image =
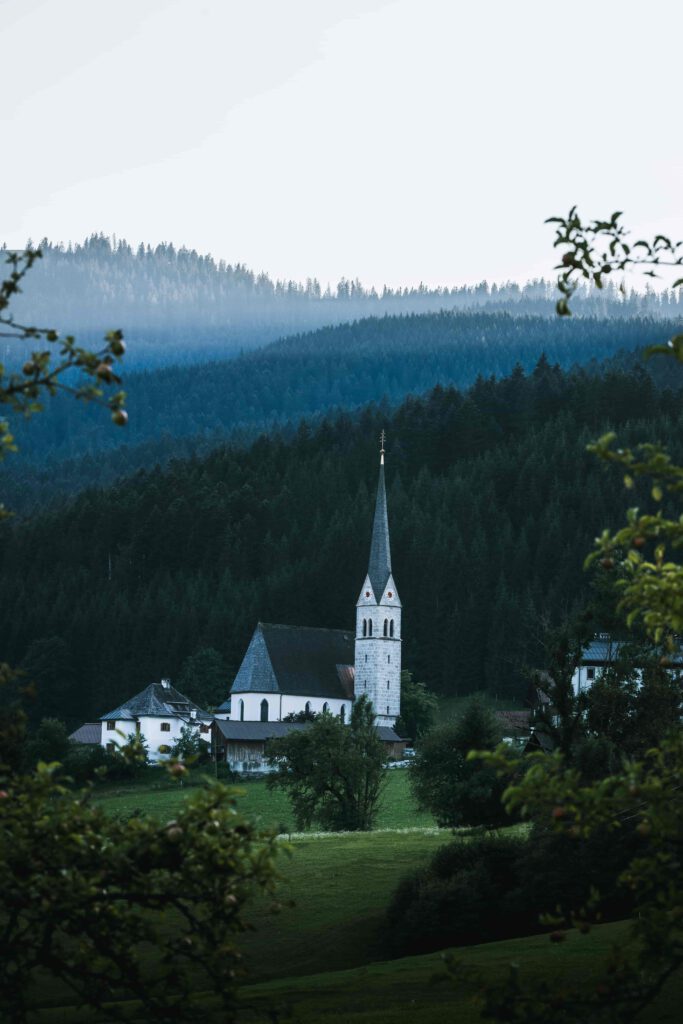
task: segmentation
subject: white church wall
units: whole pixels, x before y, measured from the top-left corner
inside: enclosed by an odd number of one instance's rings
[[[346,721],[350,719],[351,701],[331,698],[300,696],[272,693],[244,692],[232,694],[231,721],[261,721],[261,707],[263,700],[267,701],[267,721],[281,721],[289,714],[305,711],[307,703],[312,713],[321,714],[326,704],[330,713],[339,716],[344,705]]]

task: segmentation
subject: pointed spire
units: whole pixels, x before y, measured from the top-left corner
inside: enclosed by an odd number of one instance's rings
[[[391,561],[387,504],[384,470],[384,448],[385,434],[382,430],[379,477],[370,553],[368,573],[377,603],[381,600],[391,572]]]

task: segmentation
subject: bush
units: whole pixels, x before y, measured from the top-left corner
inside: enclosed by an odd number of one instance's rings
[[[526,845],[526,840],[488,836],[478,839],[458,840],[439,849],[427,868],[405,878],[399,883],[387,912],[387,928],[390,949],[394,955],[413,955],[451,946],[492,940],[520,934],[525,913],[517,885],[517,863]]]
[[[387,947],[394,956],[413,955],[447,947],[511,938],[540,932],[548,928],[539,920],[543,914],[555,912],[558,906],[580,907],[589,901],[593,887],[601,892],[600,911],[606,920],[626,917],[632,909],[630,895],[616,881],[632,857],[637,836],[624,828],[617,843],[613,832],[602,830],[581,841],[536,827],[528,839],[492,836],[469,840],[460,839],[438,849],[427,868],[401,879],[386,913]]]
[[[453,827],[464,825],[494,828],[511,823],[501,803],[504,784],[494,770],[476,761],[467,761],[469,750],[492,750],[500,740],[500,729],[493,714],[475,698],[469,704],[459,719],[433,730],[421,742],[410,768],[412,788],[418,804],[431,812],[442,827]]]

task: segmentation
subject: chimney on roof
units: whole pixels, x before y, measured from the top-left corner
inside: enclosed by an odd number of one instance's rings
[[[164,689],[169,689],[171,684],[169,679],[166,678],[161,680],[161,684]]]

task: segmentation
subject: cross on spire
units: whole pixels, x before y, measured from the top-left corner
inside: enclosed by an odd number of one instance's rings
[[[380,453],[380,464],[383,465],[384,463],[384,459],[385,451],[384,446],[386,438],[386,434],[383,428],[380,435],[380,446],[381,444]]]

